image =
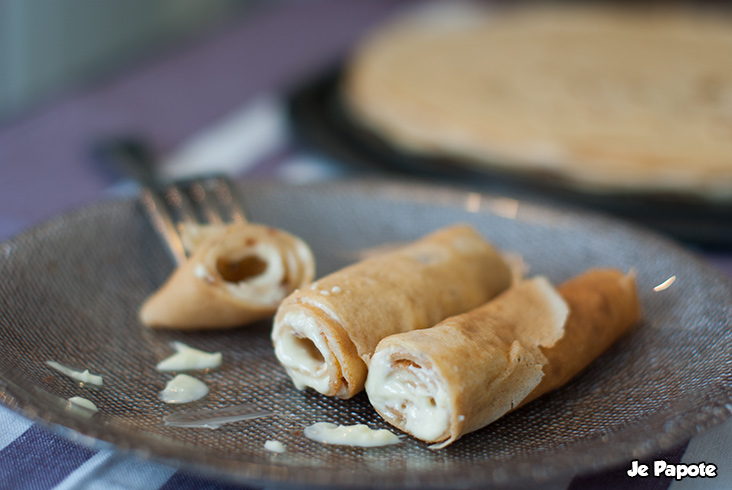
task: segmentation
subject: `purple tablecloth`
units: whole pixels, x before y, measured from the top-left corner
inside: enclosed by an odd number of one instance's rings
[[[353,1],[324,0],[280,5],[236,21],[196,43],[149,59],[105,82],[79,89],[0,127],[0,239],[7,238],[55,214],[121,193],[136,193],[136,188],[125,181],[113,180],[93,166],[89,154],[90,147],[99,137],[124,133],[145,134],[160,152],[168,155],[171,172],[186,170],[212,146],[210,142],[233,128],[249,136],[247,153],[234,158],[224,152],[209,156],[236,177],[253,176],[295,181],[338,178],[348,172],[337,163],[316,157],[292,142],[282,111],[282,97],[291,87],[338,60],[367,29],[406,4],[397,0]],[[240,488],[151,462],[131,458],[112,450],[93,450],[63,439],[0,405],[0,488]],[[687,488],[695,485],[722,488],[732,484],[725,465],[732,442],[732,426],[726,423],[659,457],[669,462],[712,462],[720,467],[718,479],[686,479],[678,483],[666,478],[629,479],[625,473],[631,464],[606,472],[552,483],[548,488]],[[703,257],[724,273],[732,277],[732,252],[703,253]]]

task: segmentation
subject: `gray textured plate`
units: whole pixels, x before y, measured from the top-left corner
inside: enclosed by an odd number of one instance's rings
[[[327,421],[387,428],[361,395],[345,402],[294,389],[272,354],[268,321],[243,330],[200,333],[157,332],[144,329],[137,321],[137,307],[165,278],[173,267],[135,201],[108,202],[60,217],[0,245],[0,400],[29,417],[82,441],[113,446],[239,481],[356,486],[368,483],[376,487],[471,487],[543,481],[562,474],[596,470],[677,445],[704,428],[728,418],[732,404],[732,288],[731,283],[679,247],[656,236],[603,217],[565,210],[542,208],[499,197],[393,183],[357,182],[296,187],[256,182],[242,187],[250,219],[291,230],[312,244],[321,276],[356,259],[360,250],[388,242],[408,240],[455,221],[470,222],[501,248],[521,252],[535,273],[560,281],[593,265],[636,269],[645,318],[642,324],[564,388],[538,400],[439,452],[407,437],[401,445],[368,449],[321,445],[303,438],[300,424]],[[182,408],[162,404],[156,396],[170,376],[156,371],[154,365],[171,352],[168,344],[174,338],[208,351],[223,351],[225,364],[218,370],[198,376],[212,388],[210,394],[192,407],[221,407],[246,402],[284,414],[274,418],[226,425],[217,430],[164,427],[163,417]],[[83,388],[45,367],[49,359],[104,375],[105,385],[98,389]],[[65,399],[77,395],[91,399],[101,411],[89,418],[70,410]],[[279,439],[289,448],[278,456],[263,449],[266,439]],[[672,286],[656,292],[653,288],[675,275]]]

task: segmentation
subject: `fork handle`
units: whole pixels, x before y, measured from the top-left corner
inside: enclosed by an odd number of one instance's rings
[[[151,149],[143,140],[134,138],[119,138],[100,142],[93,149],[94,160],[108,173],[119,174],[135,179],[141,187],[140,201],[156,232],[164,242],[171,257],[176,264],[181,265],[186,259],[186,252],[173,217],[167,204],[161,193],[163,185],[155,171],[155,157]]]
[[[149,187],[153,189],[160,189],[162,185],[161,181],[155,169],[156,158],[150,146],[138,138],[130,137],[112,139],[100,142],[95,147],[93,151],[95,159],[108,172],[132,178],[143,187]]]

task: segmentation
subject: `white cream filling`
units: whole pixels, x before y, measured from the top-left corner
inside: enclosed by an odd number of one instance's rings
[[[209,266],[201,268],[201,264],[193,271],[196,276],[205,280],[212,275],[212,271],[216,271],[216,276],[223,280],[216,267],[217,259],[222,258],[234,262],[250,257],[255,257],[266,264],[265,270],[259,274],[248,277],[241,281],[235,282],[224,281],[225,288],[233,296],[254,303],[266,305],[275,305],[282,301],[289,292],[284,284],[288,271],[281,253],[277,247],[264,243],[260,243],[239,251],[235,255],[225,254],[220,254],[218,249],[214,249],[208,256],[206,261]]]
[[[338,425],[331,423],[323,422],[319,422],[304,428],[304,435],[310,439],[319,442],[327,444],[356,446],[363,447],[375,447],[401,443],[400,439],[396,435],[389,431],[384,429],[374,430],[365,425],[361,424],[349,426]]]
[[[287,290],[281,283],[284,276],[284,268],[281,261],[278,257],[277,259],[267,259],[267,270],[260,275],[254,277],[237,283],[226,283],[226,287],[233,296],[257,303],[274,305],[282,301],[287,294]]]
[[[284,366],[296,387],[301,390],[310,387],[325,395],[333,395],[330,391],[331,381],[325,356],[329,351],[314,319],[300,312],[288,312],[281,321],[282,325],[274,339],[275,353],[280,363]]]
[[[449,432],[450,414],[448,393],[437,380],[434,374],[423,368],[412,364],[396,365],[391,361],[392,348],[375,353],[371,360],[366,386],[367,394],[371,403],[379,412],[393,415],[392,421],[400,428],[423,440],[434,440]]]
[[[258,244],[249,251],[243,256],[254,256],[264,261],[267,265],[265,271],[259,274],[239,283],[249,285],[253,287],[270,287],[281,282],[285,276],[286,270],[282,255],[277,248],[266,244]]]
[[[214,283],[215,279],[210,273],[204,264],[199,263],[194,266],[193,272],[194,276],[205,281],[209,283]]]

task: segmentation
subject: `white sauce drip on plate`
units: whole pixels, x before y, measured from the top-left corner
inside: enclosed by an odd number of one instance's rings
[[[81,382],[91,384],[97,386],[102,386],[103,382],[103,378],[100,376],[91,374],[88,369],[82,372],[73,370],[54,361],[47,361],[46,364],[57,371],[71,378]]]
[[[68,399],[74,406],[78,406],[83,408],[92,412],[96,412],[99,410],[94,403],[89,400],[82,397],[75,396]]]
[[[304,429],[305,436],[312,440],[326,444],[345,445],[364,447],[374,447],[401,443],[400,439],[396,435],[389,431],[384,429],[376,430],[370,429],[367,425],[360,424],[349,426],[337,425],[332,423],[322,422],[318,422]]]
[[[201,381],[191,376],[183,374],[179,374],[165,385],[164,390],[160,392],[160,399],[166,403],[177,404],[186,403],[197,400],[205,396],[209,390],[207,386]]]
[[[277,453],[284,453],[286,450],[285,446],[279,441],[273,440],[269,440],[265,442],[264,447],[266,450]]]
[[[156,368],[161,371],[176,371],[197,370],[214,369],[219,367],[222,362],[222,355],[220,352],[212,353],[205,352],[188,346],[179,341],[173,341],[171,344],[176,353],[158,363]]]

